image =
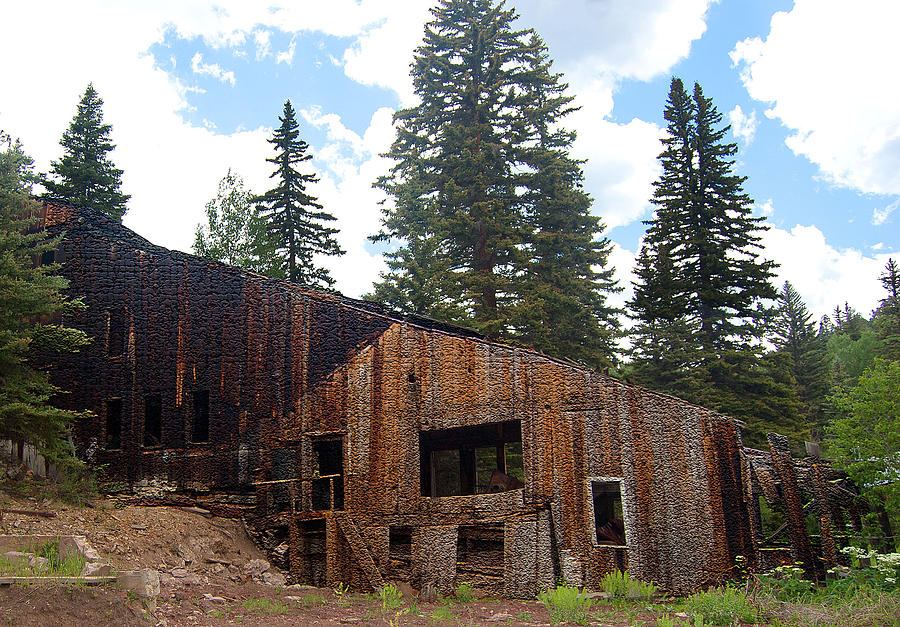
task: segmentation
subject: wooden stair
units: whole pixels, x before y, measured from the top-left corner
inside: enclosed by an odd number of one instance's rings
[[[373,589],[377,590],[384,586],[385,584],[382,574],[374,560],[365,543],[353,518],[347,514],[339,514],[335,513],[335,518],[341,531],[349,544],[356,558],[358,564],[364,573]]]

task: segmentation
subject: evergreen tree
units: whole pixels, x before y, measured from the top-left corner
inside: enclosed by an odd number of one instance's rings
[[[561,121],[573,108],[558,74],[552,72],[545,45],[532,30],[514,30],[515,12],[492,0],[441,0],[425,30],[423,44],[417,49],[412,68],[413,84],[421,103],[394,115],[398,133],[388,155],[395,161],[390,173],[376,182],[394,201],[385,206],[382,231],[371,239],[399,244],[386,254],[389,269],[375,289],[374,297],[420,314],[470,325],[491,337],[526,343],[551,354],[577,358],[596,365],[610,361],[616,325],[613,311],[606,305],[604,293],[616,289],[607,265],[610,243],[597,237],[603,225],[588,212],[592,201],[582,188],[581,164],[567,155],[575,134],[560,127]]]
[[[612,245],[607,238],[596,238],[604,228],[599,218],[590,214],[592,200],[582,187],[583,175],[580,162],[571,158],[568,153],[576,134],[560,126],[563,117],[572,111],[572,96],[565,95],[566,85],[559,74],[552,73],[546,47],[537,35],[531,33],[526,64],[527,80],[523,82],[523,135],[518,138],[519,179],[528,246],[524,273],[518,274],[513,285],[519,300],[511,315],[516,340],[548,353],[579,360],[596,367],[610,364],[618,331],[617,311],[606,304],[605,294],[618,291],[608,260]]]
[[[801,411],[816,438],[820,438],[824,420],[823,404],[829,391],[827,357],[825,349],[825,337],[817,333],[811,315],[801,297],[791,284],[786,281],[779,294],[777,308],[772,327],[774,343],[787,359],[788,367],[796,386],[796,394],[801,404]]]
[[[655,216],[650,220],[638,262],[635,296],[629,306],[637,323],[633,332],[634,369],[646,384],[741,417],[756,425],[751,436],[761,438],[767,423],[780,421],[794,429],[799,422],[777,363],[762,360],[762,332],[770,314],[764,303],[777,297],[771,282],[774,264],[759,257],[762,219],[751,216],[751,198],[742,190],[746,178],[733,173],[736,144],[724,142],[729,126],[721,126],[722,116],[696,83],[692,94],[688,94],[681,80],[673,77],[664,116],[668,124],[660,157],[663,173],[654,186]]]
[[[884,271],[879,277],[886,293],[875,313],[873,321],[877,330],[880,339],[879,356],[887,360],[900,361],[900,268],[893,258],[889,258],[885,266]]]
[[[219,183],[217,196],[206,204],[207,225],[197,225],[195,233],[194,252],[199,256],[256,272],[266,272],[268,265],[256,256],[257,242],[261,235],[263,226],[252,204],[253,195],[245,189],[243,178],[229,170]]]
[[[287,100],[279,119],[281,123],[268,141],[274,148],[276,156],[266,160],[277,167],[270,177],[276,179],[276,186],[254,200],[258,205],[259,215],[268,233],[257,242],[255,254],[262,260],[271,259],[267,274],[311,287],[332,288],[334,281],[327,269],[316,265],[315,255],[340,255],[344,253],[334,237],[339,230],[325,225],[336,218],[324,210],[315,197],[307,193],[307,186],[320,180],[313,174],[304,174],[297,170],[298,165],[311,159],[307,142],[299,138],[299,128],[291,102]]]
[[[41,206],[31,199],[32,161],[22,150],[21,145],[0,132],[0,144],[5,148],[0,154],[0,439],[29,442],[38,446],[49,456],[55,457],[67,449],[67,425],[80,414],[55,408],[50,400],[62,391],[50,383],[47,372],[33,365],[42,357],[56,352],[76,350],[89,341],[84,333],[58,323],[59,317],[85,308],[80,301],[67,298],[60,293],[69,285],[66,280],[54,274],[57,267],[51,264],[34,266],[34,259],[46,260],[46,254],[57,245],[57,241],[47,239],[42,231],[31,228],[39,218]]]
[[[57,161],[51,162],[51,177],[42,182],[47,190],[47,195],[75,205],[91,207],[102,211],[112,218],[120,222],[127,209],[126,204],[130,196],[121,192],[121,182],[123,171],[115,167],[107,154],[115,148],[110,138],[111,126],[103,123],[102,99],[90,83],[77,107],[77,112],[69,127],[64,133],[60,143],[64,150],[63,156]]]

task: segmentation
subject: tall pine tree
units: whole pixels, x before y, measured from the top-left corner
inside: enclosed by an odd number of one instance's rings
[[[759,257],[760,234],[765,228],[751,212],[752,201],[742,188],[746,178],[733,173],[736,144],[724,141],[730,127],[721,125],[723,117],[697,84],[690,95],[679,78],[673,78],[664,115],[668,127],[660,157],[663,173],[654,186],[655,216],[650,220],[638,262],[635,295],[629,306],[637,322],[633,334],[634,369],[644,383],[746,419],[752,436],[760,439],[771,422],[781,423],[794,432],[799,424],[796,407],[789,398],[788,376],[780,363],[762,359],[762,335],[769,313],[764,304],[777,296],[771,282],[774,264]]]
[[[887,360],[900,361],[900,268],[893,258],[889,258],[879,279],[885,290],[885,295],[875,313],[873,321],[881,342],[878,350],[879,356]]]
[[[315,257],[321,255],[332,256],[344,254],[334,236],[339,230],[325,225],[336,220],[333,215],[325,211],[316,198],[307,192],[307,186],[320,180],[313,174],[303,174],[296,167],[312,158],[307,152],[308,144],[299,137],[299,128],[291,102],[287,100],[279,119],[281,123],[268,141],[274,148],[276,156],[266,160],[277,167],[270,177],[276,179],[276,186],[254,199],[258,206],[258,213],[268,232],[257,241],[255,253],[258,258],[270,261],[265,269],[267,274],[306,286],[329,289],[333,286],[334,280],[327,269],[317,265]]]
[[[58,242],[47,238],[43,231],[31,228],[40,217],[40,204],[31,200],[32,162],[19,145],[0,131],[0,438],[32,443],[53,458],[68,450],[67,431],[69,425],[79,414],[54,407],[51,400],[62,391],[51,383],[46,371],[35,366],[35,361],[52,353],[77,350],[89,341],[83,332],[57,323],[60,316],[84,309],[83,303],[62,295],[69,282],[54,273],[58,266],[50,264],[35,265],[34,259],[45,261]]]
[[[812,317],[800,295],[790,283],[786,281],[778,296],[777,308],[772,324],[773,343],[785,357],[795,385],[796,395],[800,402],[800,410],[809,426],[810,431],[816,439],[821,439],[825,421],[824,404],[829,391],[828,382],[829,369],[825,347],[825,336],[816,332]]]
[[[90,83],[78,105],[77,111],[69,127],[64,133],[60,143],[64,150],[63,156],[57,161],[51,162],[51,175],[43,183],[49,197],[60,199],[75,205],[91,207],[102,211],[119,222],[127,209],[126,204],[130,196],[121,192],[122,170],[115,167],[108,155],[114,148],[110,135],[112,129],[111,125],[103,123],[102,99]]]
[[[552,72],[545,45],[532,30],[513,29],[516,13],[493,0],[441,0],[426,28],[423,43],[416,51],[412,70],[413,84],[421,104],[396,113],[397,136],[388,155],[395,161],[390,173],[376,182],[394,201],[384,209],[383,228],[373,239],[398,244],[386,254],[389,270],[376,287],[373,297],[418,313],[470,325],[490,337],[522,342],[554,355],[573,357],[594,364],[609,363],[616,326],[614,312],[605,303],[605,293],[616,288],[607,265],[610,243],[597,237],[603,225],[589,213],[591,201],[583,189],[580,163],[567,154],[575,135],[559,125],[573,107],[558,74]]]

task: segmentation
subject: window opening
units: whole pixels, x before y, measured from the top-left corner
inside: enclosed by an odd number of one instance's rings
[[[106,428],[105,432],[106,440],[106,448],[111,449],[121,449],[122,406],[122,399],[110,399],[106,401]]]
[[[388,573],[391,578],[397,579],[409,582],[411,577],[412,555],[412,528],[409,526],[389,526],[389,556]]]
[[[143,447],[154,447],[162,445],[162,400],[160,394],[150,394],[145,397],[144,427],[143,442]]]
[[[107,312],[108,318],[108,356],[113,357],[119,356],[123,354],[125,349],[126,317],[124,309],[114,309]]]
[[[326,554],[326,528],[324,519],[318,519],[299,522],[297,533],[296,554],[297,560],[296,570],[299,581],[304,584],[323,588],[327,583]],[[292,562],[290,571],[294,572],[294,566]]]
[[[316,460],[312,485],[312,510],[344,510],[343,457],[343,440],[326,440],[312,444]]]
[[[604,480],[602,481],[590,481],[593,505],[596,544],[601,545],[626,546],[623,510],[621,495],[621,480]]]
[[[40,263],[41,266],[46,266],[54,264],[56,259],[56,254],[54,250],[49,250],[42,253]]]
[[[457,548],[457,581],[471,581],[477,578],[480,583],[479,587],[492,592],[501,593],[504,581],[504,528],[502,524],[484,524],[482,525],[467,525],[458,527]]]
[[[191,441],[197,443],[208,442],[209,438],[209,419],[210,413],[209,396],[209,392],[205,390],[197,390],[193,392],[193,416]]]
[[[524,473],[521,434],[521,420],[433,431],[420,432],[420,483],[422,496],[439,497],[478,494],[511,490],[524,487]]]

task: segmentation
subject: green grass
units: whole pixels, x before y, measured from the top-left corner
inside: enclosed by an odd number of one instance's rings
[[[445,620],[455,620],[458,616],[452,612],[450,606],[444,605],[439,605],[433,612],[430,617],[429,622],[432,623]]]
[[[288,606],[281,602],[272,600],[265,598],[256,598],[250,597],[242,603],[242,607],[247,610],[257,614],[273,615],[284,614],[290,611]]]
[[[691,595],[684,600],[684,611],[696,621],[699,616],[705,625],[714,625],[727,626],[739,621],[747,623],[756,623],[758,612],[756,607],[746,598],[742,591],[729,587],[718,587]]]
[[[460,582],[454,590],[453,600],[462,603],[468,603],[474,600],[473,588],[473,584],[468,582]]]
[[[386,612],[391,611],[401,606],[402,602],[402,594],[400,591],[394,584],[388,583],[377,591],[381,603],[382,611]]]
[[[300,599],[300,603],[305,607],[313,606],[318,605],[324,606],[328,604],[327,600],[324,596],[310,593],[305,595]]]
[[[613,598],[640,601],[648,600],[654,597],[658,593],[658,588],[656,585],[633,578],[626,572],[614,571],[605,575],[601,582],[601,587]]]
[[[572,622],[584,625],[589,624],[590,620],[588,614],[594,602],[589,597],[576,588],[568,586],[558,586],[542,592],[538,595],[538,599],[547,609],[550,615],[551,624]]]
[[[4,555],[0,555],[0,575],[12,576],[33,577],[59,576],[72,577],[80,576],[85,564],[84,558],[78,554],[72,553],[63,558],[59,555],[59,540],[55,539],[36,545],[24,545],[20,548],[21,552],[30,553],[37,557],[47,558],[48,562],[45,566],[32,566],[27,562],[19,560],[11,560]]]

